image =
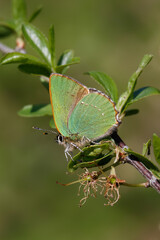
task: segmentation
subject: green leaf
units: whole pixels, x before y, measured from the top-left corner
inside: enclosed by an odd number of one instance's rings
[[[143,145],[142,155],[144,156],[149,155],[150,155],[151,141],[151,139],[149,139],[148,142]]]
[[[15,31],[15,24],[13,20],[8,20],[10,21],[0,21],[0,26],[2,26],[10,29],[14,31]]]
[[[116,106],[119,112],[122,113],[126,110],[128,104],[133,98],[133,94],[137,81],[138,77],[139,77],[143,70],[148,64],[151,60],[153,56],[151,55],[145,55],[142,60],[138,68],[134,74],[133,72],[133,74],[129,80],[127,90],[123,93],[122,94],[120,97]]]
[[[94,79],[100,84],[102,85],[109,97],[111,97],[111,99],[115,102],[117,102],[118,98],[118,92],[117,87],[115,83],[112,78],[105,74],[105,73],[95,71],[91,71],[86,73],[91,76]]]
[[[61,73],[64,74],[69,67],[74,64],[78,64],[80,62],[80,58],[76,57],[71,60],[73,61],[69,63],[64,65],[60,65],[55,68],[55,69],[57,73]]]
[[[88,146],[83,148],[82,151],[84,152],[80,152],[76,155],[73,158],[68,164],[68,169],[71,173],[72,172],[80,167],[81,168],[85,168],[83,167],[90,168],[99,166],[103,166],[110,162],[113,157],[115,157],[115,153],[110,149],[112,148],[110,142],[106,142],[106,143],[95,145]]]
[[[17,21],[25,20],[26,18],[26,5],[25,0],[12,0],[12,12],[14,20]]]
[[[25,0],[12,0],[12,11],[14,22],[16,27],[16,31],[19,36],[21,35],[21,28],[24,21],[26,21],[26,16],[27,12],[26,9],[26,5]]]
[[[156,176],[156,178],[160,179],[160,171],[157,166],[152,163],[149,159],[138,153],[134,152],[129,149],[124,149],[127,153],[133,155],[135,158],[136,156],[136,161],[142,162],[147,168],[148,169]]]
[[[25,38],[30,44],[41,56],[51,67],[51,55],[50,53],[48,41],[46,37],[36,28],[33,25],[29,24],[25,23],[27,24],[23,24],[22,30]]]
[[[5,56],[0,59],[0,64],[7,64],[14,63],[18,63],[22,64],[17,67],[22,71],[26,73],[39,75],[43,75],[49,77],[51,73],[51,69],[44,63],[39,61],[37,58],[30,55],[16,52],[12,52],[14,53],[9,53],[5,55]]]
[[[0,25],[0,38],[8,37],[9,36],[14,33],[13,29],[9,28],[5,26]]]
[[[0,64],[5,65],[5,64],[16,63],[41,63],[37,58],[32,56],[32,55],[20,53],[18,52],[12,52],[14,53],[9,53],[5,55],[5,56],[0,59]]]
[[[74,56],[74,51],[72,50],[65,50],[60,57],[57,64],[58,66],[61,65],[65,65],[71,61]]]
[[[131,110],[126,110],[125,113],[125,117],[134,115],[139,113],[139,110],[137,109],[129,109]]]
[[[155,158],[158,164],[159,163],[160,165],[160,137],[159,137],[155,134],[153,134],[153,147]]]
[[[48,67],[48,66],[42,63],[30,63],[32,64],[27,63],[26,64],[22,64],[18,66],[18,69],[23,72],[29,74],[31,74],[49,77],[51,73],[51,71]]]
[[[31,22],[39,15],[42,10],[42,6],[39,6],[32,14],[29,19],[28,21]]]
[[[49,125],[50,127],[55,129],[56,128],[55,123],[53,119],[54,118],[52,118],[49,123]]]
[[[64,51],[62,55],[60,57],[58,61],[57,67],[56,68],[56,72],[61,73],[63,73],[64,74],[69,67],[70,65],[79,63],[80,62],[80,58],[76,57],[74,57],[74,51],[72,50],[68,50]]]
[[[160,90],[156,89],[158,88],[150,87],[144,87],[139,89],[135,91],[134,91],[133,95],[133,99],[127,104],[131,104],[140,100],[146,97],[148,97],[154,95],[158,95],[160,94]]]
[[[68,169],[71,173],[72,172],[78,169],[79,168],[91,168],[96,167],[103,166],[109,163],[115,155],[113,154],[115,153],[111,152],[110,153],[105,155],[104,157],[96,159],[92,161],[86,162],[81,162],[74,165],[73,166],[74,162],[74,161],[71,162],[70,160],[70,163],[68,165]]]
[[[42,84],[47,90],[49,93],[49,78],[48,77],[40,76],[40,80]]]
[[[36,104],[34,105],[27,105],[22,108],[18,113],[20,116],[25,117],[39,117],[48,116],[46,115],[51,116],[52,114],[52,109],[51,104]]]
[[[7,21],[3,22],[5,21],[0,21],[0,37],[3,38],[1,37],[6,37],[16,32],[16,27],[14,22],[12,21]]]
[[[51,62],[53,70],[54,70],[55,66],[55,61],[56,63],[55,56],[55,34],[54,27],[52,24],[49,30],[49,45],[51,56]]]

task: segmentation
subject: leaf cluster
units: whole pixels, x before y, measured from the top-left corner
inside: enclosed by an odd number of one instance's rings
[[[16,38],[20,38],[27,43],[39,54],[39,58],[32,55],[20,52],[15,49],[14,51],[3,56],[0,60],[0,64],[3,65],[15,63],[18,64],[18,69],[22,72],[40,77],[41,84],[48,90],[49,75],[53,72],[65,74],[70,66],[79,63],[80,59],[74,56],[73,50],[65,50],[57,60],[55,46],[55,33],[53,24],[49,29],[48,39],[37,27],[30,23],[38,16],[42,9],[42,7],[37,8],[31,15],[30,17],[27,17],[26,5],[24,0],[12,0],[12,19],[10,20],[0,22],[0,38],[11,36],[10,35],[15,34]],[[137,82],[144,69],[152,59],[153,55],[146,54],[141,61],[137,69],[128,80],[127,88],[123,93],[119,95],[116,83],[110,76],[102,72],[94,71],[90,71],[86,73],[88,75],[100,84],[104,88],[104,92],[115,102],[121,120],[126,116],[130,116],[139,112],[139,109],[128,109],[132,104],[147,97],[160,94],[160,90],[151,86],[145,86],[139,89],[136,89]],[[68,164],[68,168],[71,172],[78,168],[103,166],[109,163],[114,158],[117,156],[117,151],[112,141],[110,142],[102,142],[101,144],[87,147],[84,148],[83,151],[74,156],[73,160]],[[43,104],[41,103],[36,105],[33,104],[25,106],[18,112],[19,115],[25,117],[33,117],[52,116],[51,103]],[[147,153],[150,149],[151,141],[144,145],[142,156],[128,149],[125,150],[125,154],[129,154],[133,155],[155,174],[158,178],[160,177],[158,168],[146,157]],[[155,133],[153,136],[153,149],[155,158],[159,164],[160,162],[160,139]],[[53,117],[50,122],[50,127],[55,128]]]

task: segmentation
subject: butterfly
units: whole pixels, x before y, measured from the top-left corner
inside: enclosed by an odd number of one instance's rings
[[[72,157],[70,153],[76,148],[82,151],[81,148],[86,145],[86,143],[98,141],[108,136],[116,130],[120,123],[119,114],[116,108],[114,103],[109,96],[98,90],[93,88],[89,88],[84,85],[76,80],[68,76],[56,73],[52,73],[50,77],[49,82],[49,88],[51,105],[52,107],[53,117],[57,131],[59,132],[57,139],[58,143],[65,147],[65,155],[68,160],[68,156]]]

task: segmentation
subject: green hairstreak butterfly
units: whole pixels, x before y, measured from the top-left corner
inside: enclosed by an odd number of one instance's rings
[[[59,134],[57,138],[59,144],[63,145],[65,148],[65,155],[68,160],[68,155],[72,158],[69,152],[73,151],[74,148],[81,150],[80,147],[83,147],[86,143],[94,141],[99,141],[104,138],[110,135],[117,128],[120,123],[119,115],[116,109],[115,104],[108,96],[100,91],[93,88],[89,88],[72,78],[58,73],[53,73],[50,77],[49,83],[50,99],[52,107],[54,121]]]

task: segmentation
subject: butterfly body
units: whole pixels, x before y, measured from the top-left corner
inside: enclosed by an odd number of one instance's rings
[[[49,82],[50,97],[55,124],[58,131],[62,137],[64,141],[57,141],[65,147],[65,153],[69,155],[68,152],[72,152],[74,148],[79,148],[83,147],[87,143],[95,141],[99,141],[104,138],[110,135],[117,128],[120,123],[118,112],[115,107],[115,103],[105,94],[100,91],[93,88],[88,88],[76,80],[64,75],[55,73],[51,75]]]
[[[87,139],[84,138],[84,137],[80,139],[76,138],[74,138],[74,140],[69,137],[65,137],[61,135],[58,135],[57,138],[58,145],[59,144],[63,146],[64,146],[65,150],[64,152],[67,160],[68,160],[68,155],[72,160],[72,157],[70,153],[71,152],[75,149],[79,149],[77,150],[82,151],[81,148],[82,147],[86,145],[87,143]]]

